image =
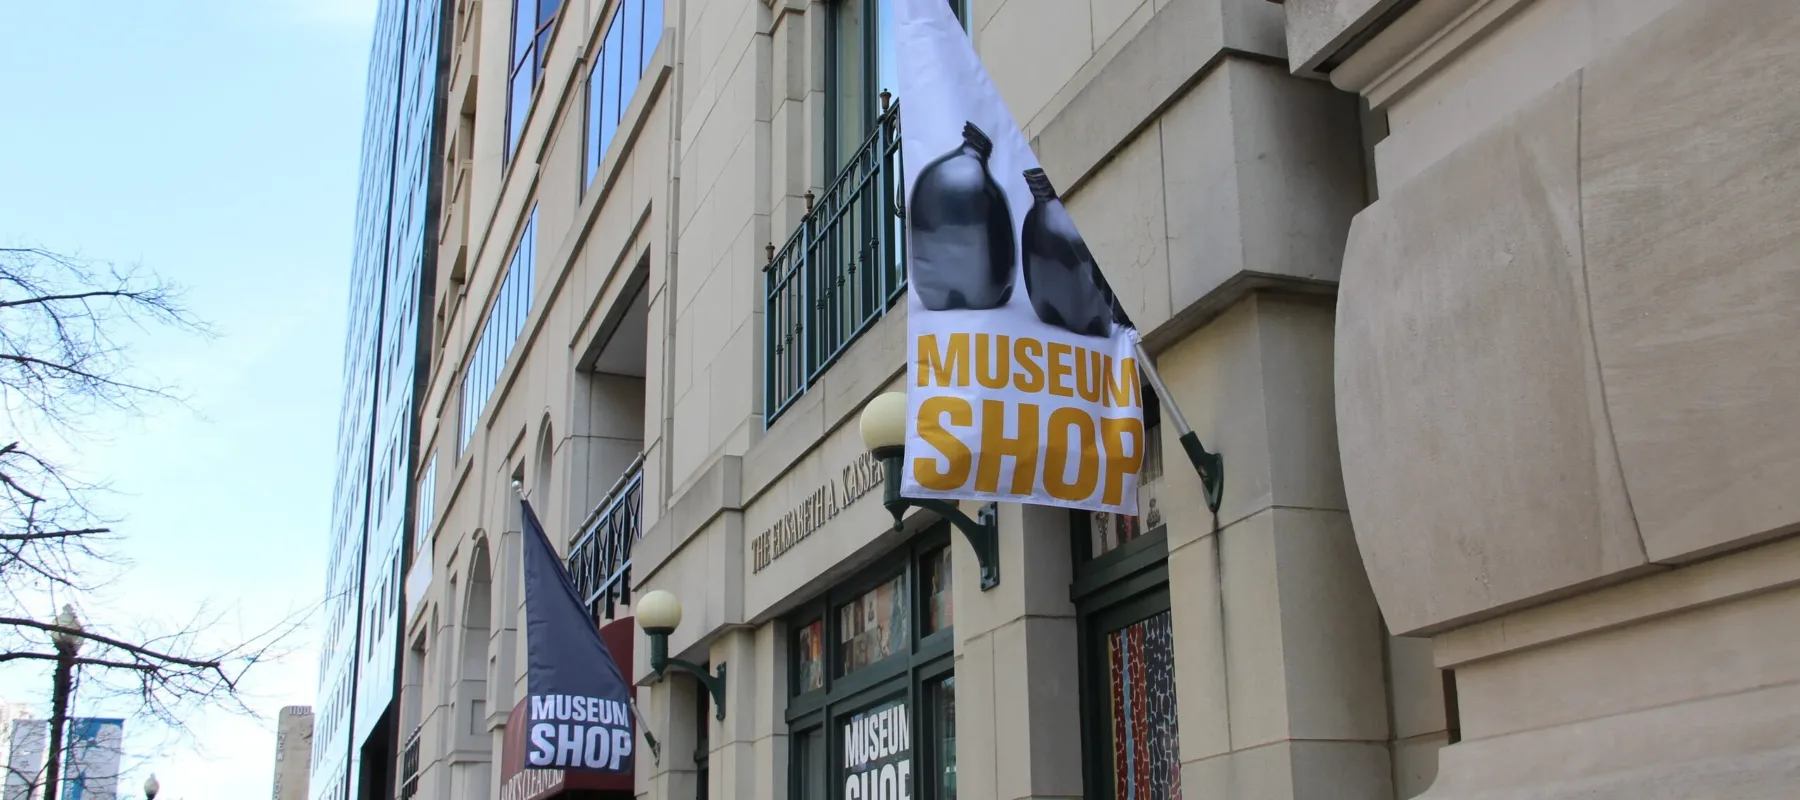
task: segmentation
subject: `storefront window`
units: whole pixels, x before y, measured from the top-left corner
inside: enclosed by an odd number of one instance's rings
[[[946,677],[931,688],[932,718],[931,732],[937,756],[939,800],[955,800],[957,779],[954,677]]]
[[[1160,437],[1160,416],[1152,395],[1145,395],[1146,449],[1140,480],[1138,516],[1073,513],[1071,533],[1075,562],[1073,592],[1081,640],[1082,708],[1086,797],[1098,800],[1181,800],[1180,770],[1166,522],[1157,499],[1165,485]]]
[[[816,727],[798,734],[796,738],[794,783],[797,797],[803,800],[823,800],[826,796],[826,778],[828,774],[827,757],[823,729]]]
[[[843,675],[861,669],[897,653],[907,646],[909,634],[906,583],[906,575],[902,574],[875,587],[839,609],[840,662]]]
[[[796,645],[797,653],[796,666],[798,692],[803,693],[823,689],[825,684],[824,641],[824,620],[816,620],[799,628]]]
[[[843,800],[900,800],[914,797],[912,737],[913,728],[909,720],[908,704],[902,699],[886,702],[850,716],[839,725],[843,746]]]
[[[1136,798],[1160,800],[1181,800],[1178,714],[1172,620],[1167,583],[1097,608],[1078,601],[1078,618],[1086,645],[1082,654],[1085,772],[1089,797],[1098,800]],[[1167,577],[1154,570],[1136,577]]]
[[[1106,634],[1108,692],[1114,797],[1181,799],[1171,614],[1164,612]]]
[[[926,635],[949,629],[954,622],[951,563],[950,559],[951,547],[945,546],[927,554],[921,565],[923,577],[921,583],[926,600],[922,633]]]
[[[795,612],[790,624],[793,672],[786,717],[795,742],[791,756],[791,800],[953,800],[955,793],[953,658],[949,529],[941,525],[928,530],[887,559]]]

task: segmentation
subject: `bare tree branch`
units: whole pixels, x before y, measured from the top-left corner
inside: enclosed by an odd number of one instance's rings
[[[59,633],[89,640],[147,658],[174,664],[203,668],[218,668],[219,662],[183,658],[172,654],[158,652],[149,648],[125,642],[109,637],[93,633],[83,628],[70,628],[25,618],[0,617],[0,626],[7,626],[33,628],[52,633]]]
[[[201,607],[185,625],[124,631],[94,620],[79,630],[34,619],[48,599],[78,597],[106,580],[98,570],[119,561],[111,546],[119,523],[97,510],[96,499],[109,493],[106,486],[86,480],[51,453],[77,452],[119,416],[143,413],[151,402],[183,402],[173,389],[143,367],[134,348],[153,327],[208,337],[212,331],[183,306],[181,287],[148,271],[35,247],[0,247],[0,412],[13,424],[0,445],[0,664],[56,661],[58,654],[45,648],[46,633],[79,636],[87,645],[74,661],[82,686],[81,703],[117,709],[119,701],[136,701],[136,713],[183,735],[189,713],[220,708],[253,716],[241,689],[248,670],[279,657],[315,609],[306,609],[265,630],[230,636],[220,615]]]
[[[5,533],[0,533],[0,541],[24,541],[50,539],[110,533],[110,528],[97,527],[81,529],[49,531],[19,534]]]
[[[209,336],[211,331],[181,304],[181,288],[151,273],[33,247],[0,248],[0,388],[9,412],[29,411],[42,420],[66,427],[76,426],[83,412],[108,407],[132,411],[140,400],[156,398],[175,399],[169,388],[139,377],[119,332],[152,324]]]
[[[80,666],[90,666],[148,671],[156,669],[155,665],[144,663],[129,663],[90,658],[78,657],[72,660],[73,664]],[[13,652],[9,653],[0,653],[0,663],[20,659],[27,659],[49,661],[57,661],[60,656],[54,653],[22,652]]]
[[[38,305],[68,301],[85,300],[103,298],[126,298],[131,296],[127,293],[116,290],[94,290],[75,293],[44,295],[16,300],[0,302],[0,309],[29,305]]]

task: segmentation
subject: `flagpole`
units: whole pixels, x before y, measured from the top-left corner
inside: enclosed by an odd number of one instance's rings
[[[1208,509],[1216,515],[1222,502],[1223,475],[1222,454],[1208,452],[1179,409],[1155,367],[1153,358],[1138,340],[1134,345],[1137,356],[1137,364],[1161,403],[1161,411],[1175,428],[1182,448],[1201,479]]]
[[[632,713],[656,763],[660,764],[660,745],[643,718],[634,697],[630,702],[630,706]]]

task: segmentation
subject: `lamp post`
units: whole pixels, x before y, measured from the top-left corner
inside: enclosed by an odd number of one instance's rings
[[[902,515],[907,508],[914,507],[932,511],[962,532],[974,551],[980,570],[980,588],[986,592],[999,584],[997,504],[986,503],[972,520],[954,503],[933,499],[902,497],[900,493],[905,439],[906,394],[899,392],[888,392],[872,398],[861,412],[859,423],[865,446],[884,467],[884,505],[894,517],[895,530],[902,528]]]
[[[45,768],[45,798],[58,798],[64,745],[64,737],[76,658],[85,640],[80,634],[83,627],[72,605],[66,604],[52,622],[59,629],[52,631],[51,637],[57,654],[53,682],[53,704],[49,736],[47,760]]]
[[[715,704],[715,718],[722,721],[725,717],[726,664],[720,664],[712,675],[700,666],[687,661],[668,658],[668,637],[681,623],[683,611],[679,599],[671,593],[663,590],[653,590],[638,597],[635,606],[635,618],[650,640],[650,666],[660,680],[668,668],[692,674],[706,689]]]
[[[151,774],[146,780],[143,785],[144,793],[146,800],[155,800],[156,797],[160,790],[160,785],[154,774]]]

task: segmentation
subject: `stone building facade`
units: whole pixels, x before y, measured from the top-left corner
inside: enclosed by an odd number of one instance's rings
[[[924,511],[894,526],[855,423],[869,398],[898,387],[905,357],[894,148],[906,98],[895,97],[886,0],[458,0],[446,50],[448,109],[432,337],[415,476],[420,499],[402,665],[400,782],[420,797],[995,798],[1787,797],[1793,792],[1800,665],[1787,636],[1796,603],[1800,428],[1796,241],[1780,215],[1791,193],[1800,92],[1788,77],[1800,11],[1764,0],[950,0],[1197,432],[1227,463],[1222,508],[1211,514],[1185,461],[1150,459],[1139,518],[1120,519],[1008,504],[999,507],[999,585],[982,589],[968,542]],[[689,676],[654,677],[638,632],[630,674],[661,752],[640,751],[633,793],[520,771],[507,757],[508,718],[524,695],[517,494],[533,503],[610,636],[630,635],[631,597],[653,588],[674,592],[686,609],[669,654],[726,672],[723,717]]]
[[[314,716],[311,706],[287,706],[278,711],[276,723],[277,738],[273,773],[272,800],[307,800],[310,796],[310,758],[313,744]]]

